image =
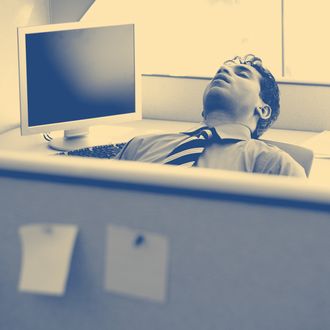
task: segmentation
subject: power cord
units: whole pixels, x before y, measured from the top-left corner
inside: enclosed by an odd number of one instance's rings
[[[50,141],[53,139],[49,134],[50,133],[44,133],[43,136],[45,140],[49,142]]]

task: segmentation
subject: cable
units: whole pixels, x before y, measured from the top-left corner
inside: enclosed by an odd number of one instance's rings
[[[49,134],[50,133],[44,133],[43,136],[45,140],[49,142],[50,141],[53,139]]]

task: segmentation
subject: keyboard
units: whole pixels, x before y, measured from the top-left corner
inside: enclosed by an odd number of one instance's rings
[[[78,149],[67,152],[62,152],[56,154],[58,155],[78,156],[83,157],[104,158],[107,159],[114,158],[122,149],[126,144],[127,143],[119,143],[115,144],[112,144],[96,146]]]

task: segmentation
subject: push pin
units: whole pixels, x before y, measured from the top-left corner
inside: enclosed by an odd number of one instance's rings
[[[136,236],[134,243],[135,246],[138,247],[144,244],[145,243],[145,239],[144,235],[140,234]]]
[[[53,234],[53,229],[52,225],[44,225],[42,229],[44,233],[49,235]]]

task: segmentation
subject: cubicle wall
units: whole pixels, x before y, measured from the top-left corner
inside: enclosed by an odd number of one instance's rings
[[[202,120],[201,114],[203,107],[202,101],[204,89],[211,79],[207,78],[164,76],[160,75],[144,75],[142,78],[142,92],[143,114],[144,118],[168,120],[195,121],[197,122]],[[330,84],[317,84],[297,82],[278,81],[281,95],[281,113],[279,118],[273,128],[314,131],[330,130],[330,112],[329,108],[330,100]]]
[[[1,200],[0,269],[1,329],[40,330],[77,329],[81,330],[100,329],[157,329],[161,330],[176,329],[202,330],[212,329],[279,330],[326,329],[330,327],[330,246],[329,191],[322,191],[300,179],[278,178],[241,174],[234,175],[217,171],[217,175],[211,170],[169,168],[159,165],[137,166],[129,162],[107,161],[44,160],[24,159],[16,155],[13,157],[1,157],[0,186]],[[162,235],[169,243],[166,297],[164,303],[111,292],[104,289],[106,229],[109,224],[121,226],[134,230]],[[19,292],[18,287],[22,255],[18,232],[20,226],[32,223],[53,223],[78,225],[79,229],[65,295],[61,297]]]

